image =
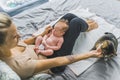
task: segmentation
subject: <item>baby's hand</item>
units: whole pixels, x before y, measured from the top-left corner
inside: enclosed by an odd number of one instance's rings
[[[44,41],[43,39],[42,44],[45,45],[46,43],[45,39]]]
[[[42,41],[42,45],[44,45],[45,49],[49,49],[49,45],[45,42],[47,41]]]

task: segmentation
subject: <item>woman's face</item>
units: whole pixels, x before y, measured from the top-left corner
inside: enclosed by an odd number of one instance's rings
[[[16,46],[20,37],[18,33],[17,32],[16,26],[12,23],[7,32],[8,32],[6,38],[5,44],[8,48],[12,48]]]

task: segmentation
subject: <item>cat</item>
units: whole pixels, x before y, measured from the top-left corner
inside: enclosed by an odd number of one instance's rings
[[[110,32],[106,32],[103,36],[98,39],[91,50],[96,50],[99,46],[101,48],[103,56],[106,62],[108,59],[109,59],[114,56],[118,56],[117,55],[116,51],[117,53],[118,42],[117,38],[111,33]]]

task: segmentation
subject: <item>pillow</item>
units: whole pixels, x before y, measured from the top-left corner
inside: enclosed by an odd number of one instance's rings
[[[0,60],[0,80],[21,80],[19,76],[9,67],[6,63]]]
[[[49,0],[1,0],[0,5],[4,12],[6,12],[11,16],[12,16],[18,13],[27,9],[30,9],[32,7],[38,5],[36,4],[41,4],[48,1]]]

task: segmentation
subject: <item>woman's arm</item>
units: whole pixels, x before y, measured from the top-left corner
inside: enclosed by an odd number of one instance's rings
[[[60,66],[67,65],[78,61],[92,57],[102,57],[101,52],[101,50],[95,50],[91,51],[87,53],[75,55],[66,56],[62,57],[58,57],[50,59],[40,60],[38,61],[35,69],[35,73],[41,72],[41,71],[55,67]]]
[[[34,36],[24,40],[25,43],[28,44],[34,44],[35,42],[36,37],[41,36],[43,36],[49,32],[52,28],[53,27],[48,26],[43,33],[36,36]]]

